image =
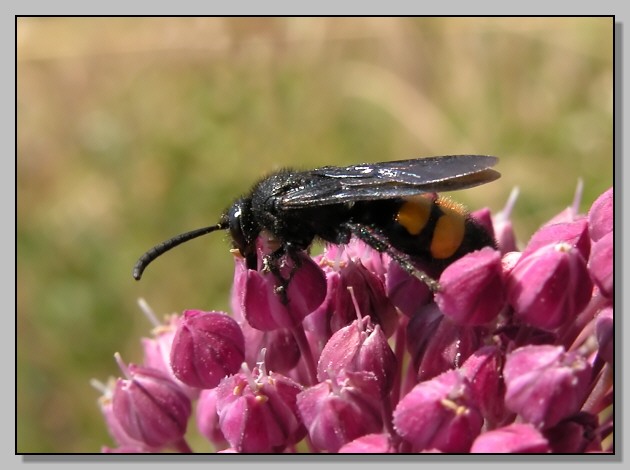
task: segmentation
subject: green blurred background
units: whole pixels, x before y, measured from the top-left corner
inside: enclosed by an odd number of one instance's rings
[[[456,153],[480,153],[501,156],[498,182],[452,195],[473,209],[486,206],[499,211],[514,186],[521,187],[513,218],[520,241],[525,241],[537,226],[570,204],[578,178],[585,180],[583,210],[613,182],[613,20],[607,18],[21,18],[17,22],[18,261],[17,322],[17,452],[98,452],[103,444],[112,445],[97,407],[98,394],[89,384],[91,377],[103,380],[118,373],[112,354],[118,350],[128,362],[141,360],[140,337],[149,335],[150,325],[140,312],[136,300],[143,296],[159,315],[190,308],[227,310],[233,263],[225,235],[209,236],[182,246],[152,264],[139,284],[132,279],[131,269],[138,256],[153,245],[177,233],[213,223],[224,208],[259,177],[284,165],[306,168]]]

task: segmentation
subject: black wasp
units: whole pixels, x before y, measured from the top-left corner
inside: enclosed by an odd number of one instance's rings
[[[497,157],[478,155],[453,155],[376,163],[367,163],[341,167],[328,166],[308,171],[282,170],[264,178],[254,185],[249,194],[236,200],[221,216],[217,224],[178,235],[152,248],[139,259],[133,270],[134,279],[139,280],[146,266],[163,253],[189,240],[217,230],[229,230],[233,245],[245,259],[248,268],[257,269],[256,238],[264,232],[278,242],[278,248],[265,261],[264,266],[279,277],[277,261],[285,254],[295,259],[296,253],[309,248],[315,237],[334,244],[347,244],[352,234],[380,252],[387,253],[408,272],[420,278],[435,291],[438,283],[413,265],[415,259],[444,266],[467,253],[495,243],[491,235],[459,205],[439,197],[434,193],[469,188],[495,180],[501,175],[490,168],[498,162]],[[285,285],[290,280],[281,279]]]

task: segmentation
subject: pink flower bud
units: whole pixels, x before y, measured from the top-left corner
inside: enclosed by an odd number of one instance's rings
[[[318,378],[321,382],[331,375],[336,376],[343,371],[364,371],[373,373],[384,395],[390,391],[397,369],[397,360],[387,341],[379,325],[374,326],[369,317],[364,317],[339,330],[333,334],[321,353],[318,365]]]
[[[536,231],[529,241],[522,255],[526,256],[547,245],[556,245],[560,243],[567,244],[577,249],[584,259],[588,259],[590,251],[590,241],[586,217],[582,216],[569,222],[543,225],[538,231]]]
[[[109,432],[118,447],[115,448],[103,447],[100,452],[109,453],[122,452],[117,449],[129,449],[130,453],[148,452],[155,451],[159,451],[159,448],[151,448],[144,443],[131,437],[121,425],[113,411],[112,399],[116,384],[112,378],[106,385],[99,383],[97,388],[103,392],[103,394],[98,401],[104,419]]]
[[[187,385],[180,381],[174,374],[170,364],[170,353],[177,326],[179,323],[180,319],[176,314],[169,317],[168,322],[153,329],[153,338],[141,338],[144,355],[143,365],[147,367],[154,368],[163,372],[174,382],[178,385],[187,396],[192,400],[196,399],[199,394],[199,389]]]
[[[392,303],[405,315],[412,318],[417,311],[432,300],[433,295],[428,286],[418,278],[407,273],[397,262],[391,261],[388,268],[386,280],[386,292]],[[421,269],[426,270],[421,265]]]
[[[186,431],[188,420],[191,413],[191,402],[181,389],[164,374],[158,370],[129,364],[125,370],[128,379],[118,379],[112,400],[113,413],[120,425],[130,437],[150,447],[161,448],[176,443],[182,439]]]
[[[465,361],[460,370],[469,381],[475,402],[485,419],[487,424],[493,427],[504,419],[506,414],[504,399],[505,389],[505,385],[503,381],[503,355],[499,348],[495,346],[484,346],[476,351]]]
[[[266,349],[265,360],[266,368],[275,372],[282,373],[287,373],[297,365],[301,357],[300,351],[293,334],[287,329],[272,330],[274,331],[265,332],[263,341],[260,347]]]
[[[323,257],[329,263],[345,263],[350,261],[355,262],[360,261],[363,266],[382,280],[385,280],[386,267],[389,261],[387,255],[380,253],[359,239],[353,236],[348,244],[344,245],[327,244]]]
[[[300,441],[305,435],[305,430],[297,415],[296,398],[302,387],[290,379],[279,374],[272,373],[268,375],[264,370],[256,368],[251,372],[247,370],[223,379],[216,390],[216,408],[219,418],[220,429],[232,448],[238,452],[247,453],[260,453],[281,452],[288,446]]]
[[[506,304],[500,252],[488,247],[481,250],[470,253],[455,261],[446,268],[440,277],[440,290],[436,293],[435,300],[441,311],[455,323],[467,325],[483,325],[493,320],[501,311]]]
[[[264,361],[267,369],[282,373],[287,373],[297,365],[301,356],[299,348],[291,331],[287,329],[280,329],[268,331],[262,331],[251,327],[246,321],[242,321],[241,327],[245,340],[245,361],[250,367],[254,367],[262,359],[260,351],[265,350]]]
[[[431,303],[418,312],[409,322],[407,329],[407,344],[415,367],[418,372],[417,376],[418,380],[427,380],[453,368],[457,368],[476,350],[480,347],[484,329],[480,327],[474,327],[455,324],[442,314],[435,304]]]
[[[290,328],[299,325],[305,317],[312,312],[324,301],[326,293],[326,280],[322,271],[312,259],[303,253],[299,253],[299,267],[292,271],[294,263],[288,256],[283,262],[279,273],[286,279],[291,278],[287,285],[283,286],[274,273],[254,270],[247,270],[244,286],[243,301],[243,315],[251,326],[260,330],[267,331],[282,328]],[[286,288],[286,299],[282,292],[282,288]]]
[[[336,331],[354,321],[359,316],[369,316],[375,324],[379,324],[387,337],[391,336],[395,330],[397,323],[397,311],[386,295],[384,285],[380,278],[366,269],[360,262],[349,262],[340,269],[336,294],[333,301],[333,314],[331,320],[331,330]],[[347,288],[351,287],[359,309],[358,314],[351,294]]]
[[[537,454],[550,452],[549,444],[544,436],[533,426],[527,423],[516,423],[500,428],[485,432],[478,436],[473,443],[471,449],[471,453],[487,453],[491,454],[500,453],[535,453]]]
[[[323,268],[326,278],[326,294],[323,302],[312,312],[305,317],[302,323],[304,329],[316,335],[321,341],[325,342],[332,334],[330,321],[334,312],[335,306],[335,300],[337,296],[338,287],[340,280],[339,270],[333,269],[329,266],[324,265]]]
[[[311,387],[300,393],[297,398],[299,412],[307,428],[311,441],[316,448],[330,452],[336,452],[345,444],[361,436],[372,433],[380,432],[383,426],[380,409],[377,404],[381,401],[379,389],[372,374],[364,372],[362,373],[349,373],[343,376],[326,380]]]
[[[183,313],[183,317],[176,332],[173,342],[170,359],[173,372],[177,378],[189,386],[201,388],[214,388],[222,378],[237,371],[244,359],[244,338],[241,330],[236,321],[226,314],[221,312],[207,312],[196,310],[188,310]]]
[[[583,357],[574,352],[566,353],[562,346],[543,345],[535,346],[531,345],[519,348],[508,354],[504,369],[504,376],[506,387],[505,403],[508,408],[517,413],[527,422],[541,428],[549,428],[566,418],[578,412],[582,406],[588,392],[591,376],[591,366]]]
[[[592,283],[584,259],[578,250],[565,243],[561,243],[554,245],[545,245],[533,252],[523,255],[508,276],[507,285],[508,302],[512,305],[517,316],[531,325],[550,331],[560,327],[575,318],[579,312],[585,308],[592,296]]]
[[[393,414],[393,421],[395,429],[400,436],[410,443],[414,452],[431,449],[452,453],[467,452],[480,431],[483,423],[483,419],[474,402],[469,382],[459,371],[454,370],[443,373],[431,380],[419,383],[406,395],[399,402]]]

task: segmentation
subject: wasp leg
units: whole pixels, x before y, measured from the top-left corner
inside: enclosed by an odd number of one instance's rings
[[[275,293],[281,296],[281,300],[284,305],[288,305],[287,289],[289,284],[293,278],[296,271],[301,265],[301,261],[298,255],[299,250],[295,249],[291,244],[285,243],[284,245],[263,258],[263,272],[269,272],[275,276],[279,283],[275,290]],[[286,255],[291,259],[292,263],[291,270],[287,278],[283,277],[280,271],[280,259]]]
[[[432,292],[437,292],[440,286],[438,282],[423,271],[419,269],[412,263],[411,258],[407,255],[398,251],[390,245],[384,235],[378,230],[368,226],[348,222],[344,225],[357,237],[377,251],[387,254],[395,261],[409,274],[416,277],[428,286]]]

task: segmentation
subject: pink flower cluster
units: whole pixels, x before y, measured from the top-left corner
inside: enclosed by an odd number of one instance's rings
[[[155,329],[152,338],[143,340],[145,355],[143,365],[126,365],[118,358],[124,377],[112,382],[99,402],[116,447],[102,449],[106,452],[192,452],[186,440],[193,423],[209,444],[198,452],[281,453],[307,452],[348,453],[572,453],[613,451],[613,188],[595,201],[585,216],[569,208],[536,231],[522,251],[518,251],[509,218],[509,208],[494,217],[486,210],[472,214],[498,239],[498,250],[490,247],[468,254],[437,273],[441,289],[435,294],[388,258],[355,240],[345,247],[329,246],[321,256],[282,259],[281,275],[292,278],[286,288],[263,266],[250,271],[237,256],[230,312],[187,310]]]

